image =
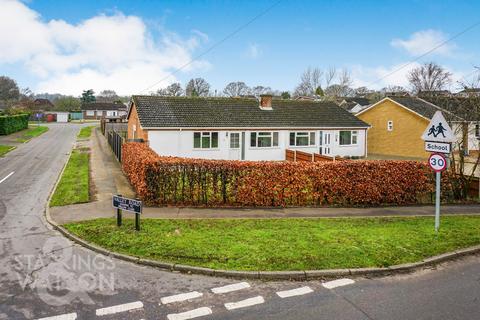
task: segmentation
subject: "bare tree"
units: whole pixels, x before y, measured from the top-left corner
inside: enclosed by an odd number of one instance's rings
[[[178,83],[173,83],[168,86],[165,88],[157,90],[156,94],[162,96],[182,96],[184,92],[182,88],[180,83],[176,82]]]
[[[299,85],[295,88],[294,95],[297,96],[312,96],[316,94],[317,89],[321,88],[321,80],[323,75],[323,71],[321,69],[317,68],[308,67],[301,75],[301,79]]]
[[[224,88],[223,92],[226,96],[233,97],[237,97],[241,96],[246,95],[248,94],[250,90],[248,86],[243,82],[237,81],[239,82],[231,82]]]
[[[408,78],[413,91],[417,93],[421,91],[436,91],[441,90],[451,83],[451,78],[452,74],[446,70],[441,66],[433,62],[429,62],[422,65],[410,71]]]
[[[329,87],[333,82],[337,75],[337,71],[335,67],[329,67],[329,68],[325,75],[325,88]]]
[[[0,100],[6,101],[11,100],[17,100],[20,96],[20,90],[15,80],[5,76],[0,76]]]
[[[96,97],[96,101],[99,102],[113,102],[119,99],[119,97],[114,90],[102,90]]]
[[[252,88],[251,89],[251,94],[256,95],[254,96],[259,96],[263,94],[270,94],[272,93],[272,89],[270,87],[266,87],[259,85]]]
[[[192,79],[187,83],[185,91],[187,96],[192,97],[202,96],[203,97],[208,96],[210,92],[210,85],[205,79],[201,78],[195,78],[193,79]]]
[[[347,69],[342,69],[338,74],[338,83],[330,84],[325,90],[325,95],[330,98],[347,97],[355,95],[355,91],[350,87],[353,81],[352,81],[350,73]],[[337,73],[335,69],[335,74]],[[333,75],[333,70],[332,73]]]

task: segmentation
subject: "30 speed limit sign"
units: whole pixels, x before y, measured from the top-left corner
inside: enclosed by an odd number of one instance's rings
[[[432,169],[436,172],[440,172],[445,170],[447,166],[447,162],[445,157],[443,155],[439,154],[431,154],[429,158],[429,164]]]

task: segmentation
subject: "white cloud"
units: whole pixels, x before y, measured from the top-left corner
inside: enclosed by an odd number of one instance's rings
[[[246,55],[248,58],[255,59],[259,57],[262,53],[261,46],[255,43],[250,43],[252,44],[249,44],[246,51]]]
[[[0,43],[4,44],[0,52],[0,63],[19,63],[40,80],[34,91],[42,92],[47,91],[78,95],[83,89],[92,88],[97,92],[106,88],[112,88],[120,94],[130,94],[135,93],[167,76],[169,71],[180,67],[192,59],[192,54],[200,45],[208,40],[208,36],[197,30],[192,31],[190,38],[184,39],[171,32],[163,31],[158,38],[153,38],[142,18],[116,13],[112,15],[98,15],[77,24],[71,24],[62,20],[42,21],[40,15],[19,1],[7,0],[0,0]],[[186,71],[210,66],[207,61],[198,61],[185,68]],[[163,83],[158,86],[164,86],[169,83]],[[174,81],[173,76],[168,82]]]
[[[423,54],[441,44],[448,39],[447,35],[440,31],[436,30],[429,29],[416,32],[411,35],[409,39],[405,40],[399,39],[393,39],[390,44],[394,47],[403,49],[407,51],[410,55],[414,56]],[[434,54],[446,56],[451,56],[456,48],[455,44],[450,43],[446,43],[435,50],[431,53]]]

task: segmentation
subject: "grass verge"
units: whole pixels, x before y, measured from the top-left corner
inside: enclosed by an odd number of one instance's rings
[[[90,138],[92,130],[95,127],[93,126],[82,127],[77,137],[79,139],[85,139]]]
[[[117,228],[114,219],[99,219],[64,225],[68,230],[86,240],[108,249],[129,255],[168,262],[228,270],[263,270],[267,271],[375,267],[383,267],[410,262],[420,261],[425,258],[457,249],[480,244],[480,217],[472,216],[444,216],[442,220],[442,228],[437,236],[434,231],[434,218],[426,217],[384,218],[295,219],[206,219],[182,220],[143,219],[141,223],[142,230],[138,233],[134,230],[133,221],[125,218],[124,226]]]
[[[62,206],[71,204],[89,202],[89,153],[88,148],[83,148],[81,149],[74,149],[64,171],[60,181],[50,202],[50,206]]]
[[[4,156],[6,154],[11,151],[15,149],[15,147],[14,146],[4,145],[0,145],[0,157]]]
[[[23,143],[28,141],[35,137],[36,137],[44,133],[49,130],[49,128],[45,126],[31,126],[23,132],[21,137],[17,139],[17,142]]]

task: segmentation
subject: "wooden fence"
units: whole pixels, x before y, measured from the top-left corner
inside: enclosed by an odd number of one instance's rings
[[[338,157],[332,157],[315,153],[309,153],[297,150],[294,150],[286,149],[286,160],[289,161],[294,161],[315,162],[329,162],[342,161],[345,159]]]

